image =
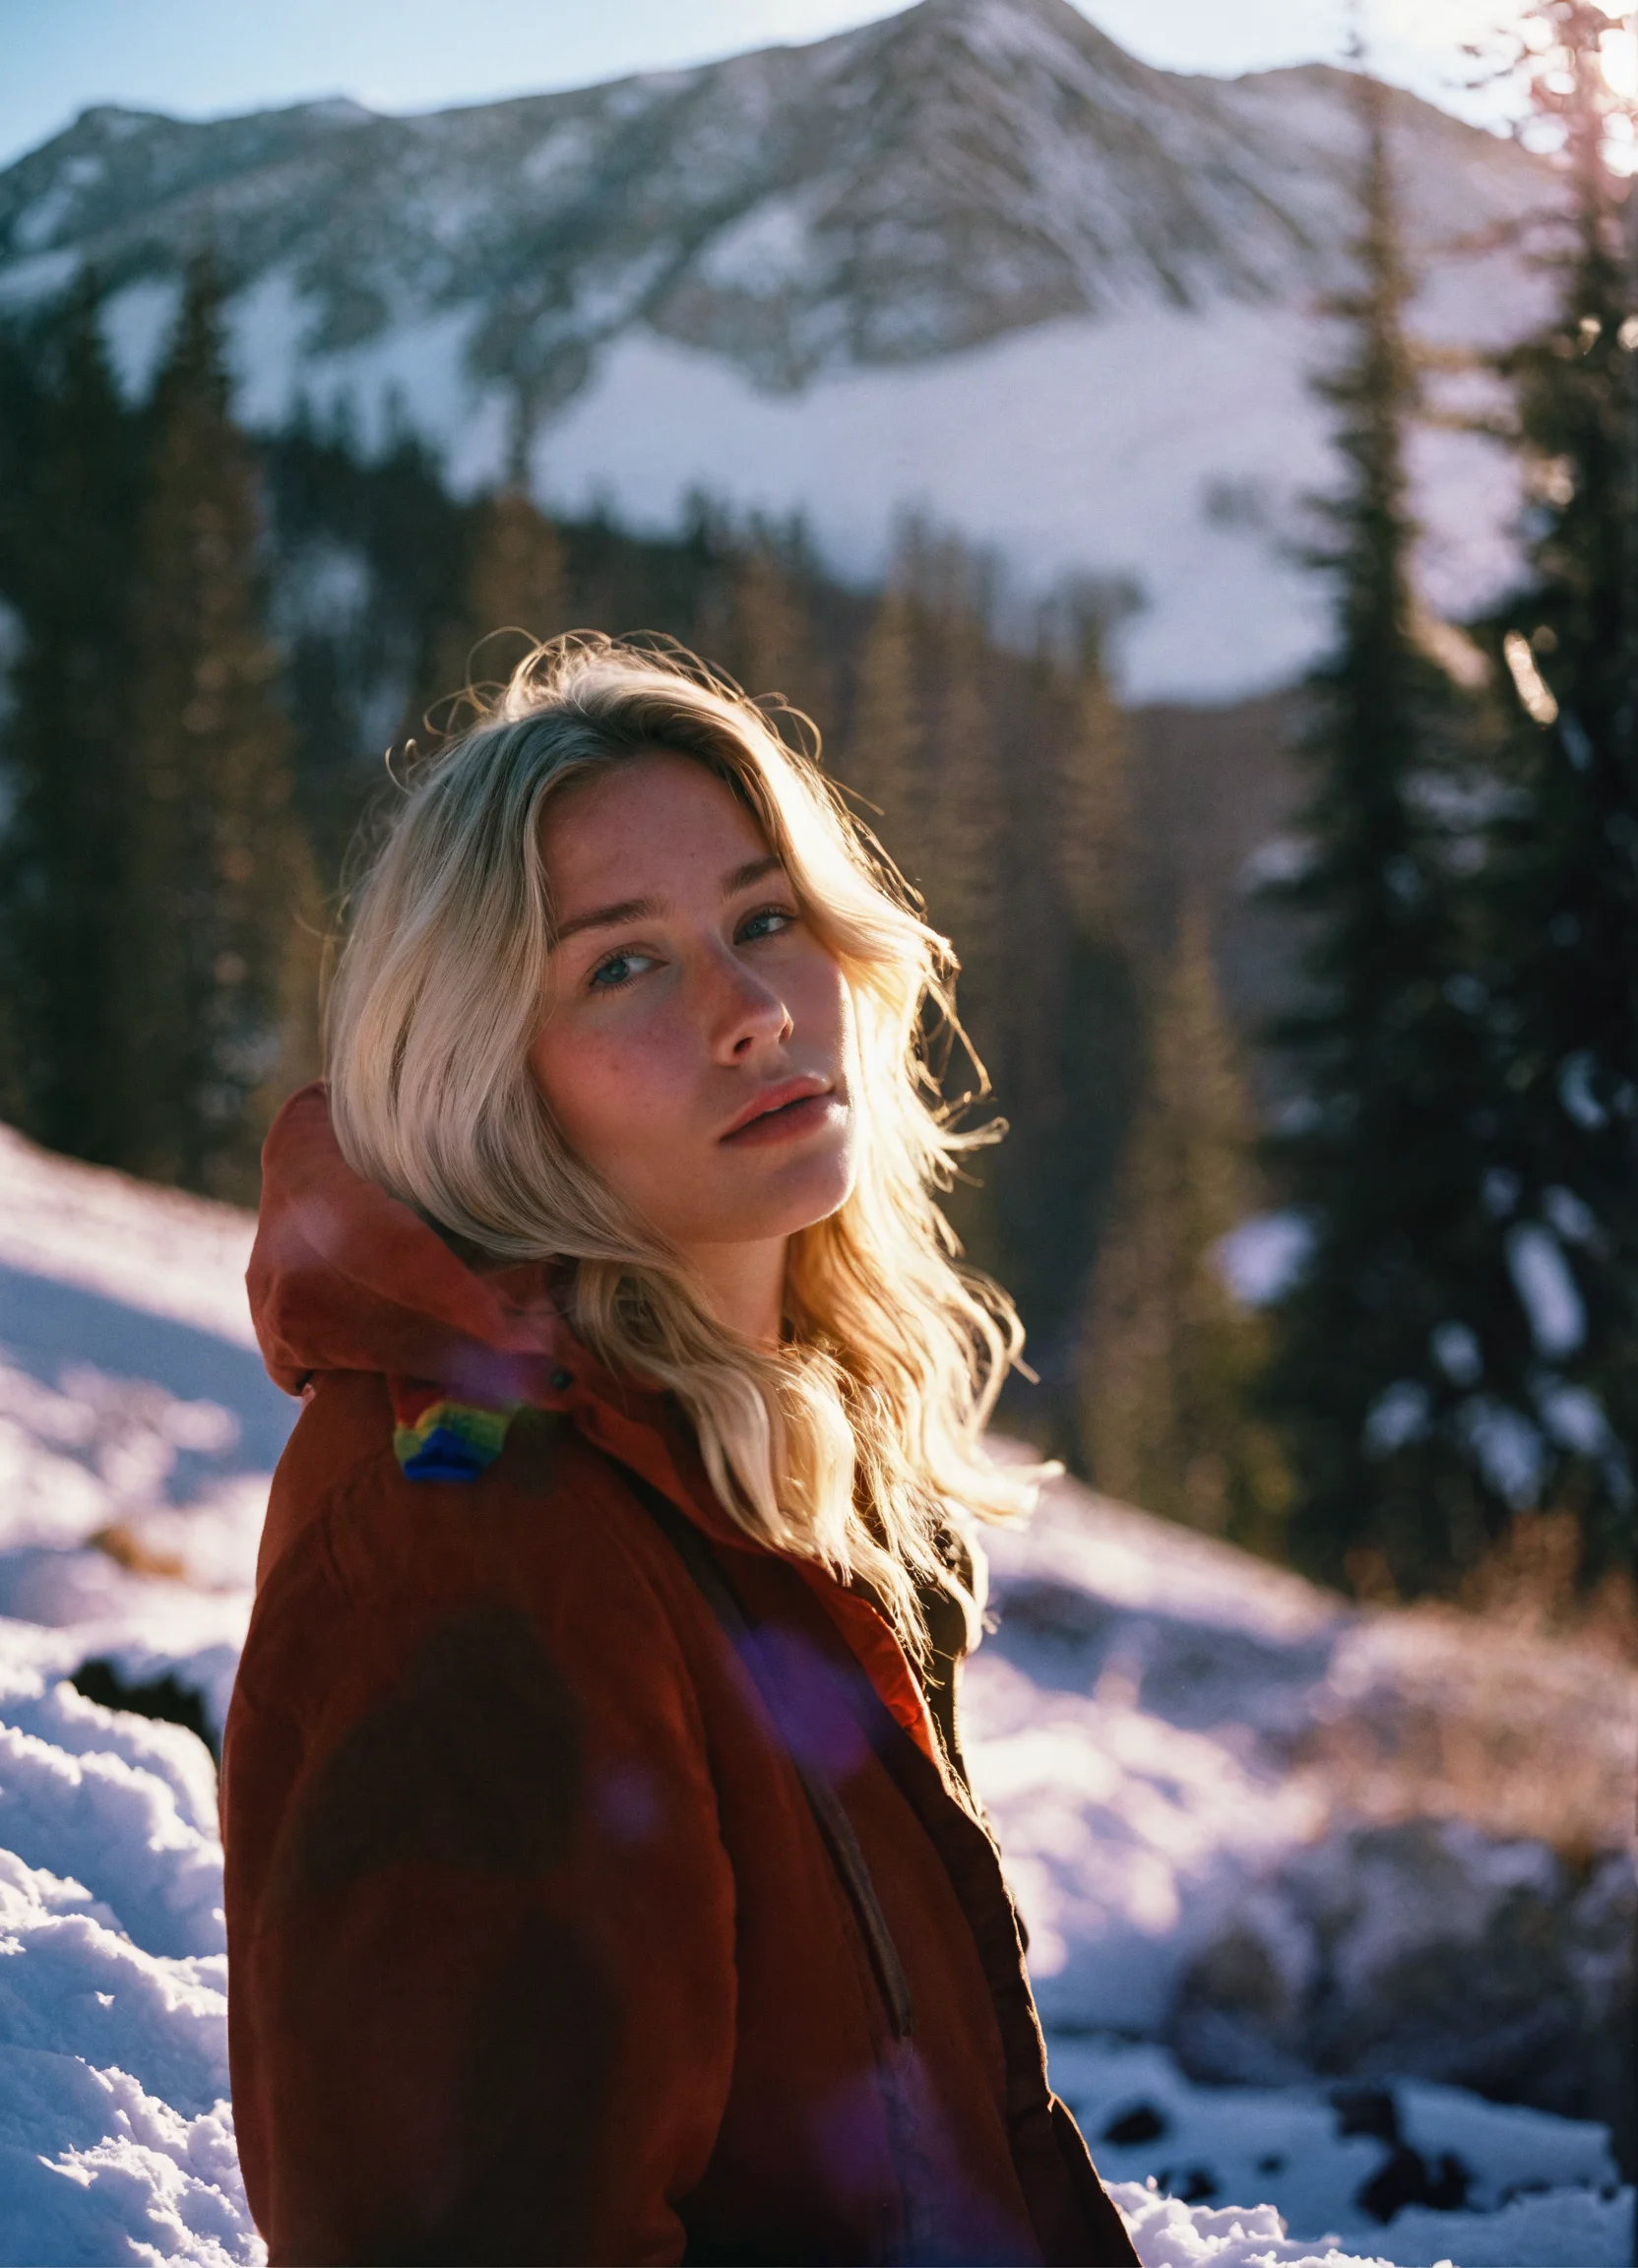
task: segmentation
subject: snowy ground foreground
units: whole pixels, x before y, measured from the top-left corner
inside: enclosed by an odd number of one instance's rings
[[[1446,1926],[1461,1929],[1450,1901],[1466,1902],[1476,1922],[1490,1901],[1551,1871],[1550,1849],[1609,1854],[1607,1888],[1631,1927],[1631,1870],[1624,1850],[1633,1811],[1638,1697],[1632,1677],[1607,1660],[1483,1628],[1434,1611],[1361,1612],[1288,1572],[1063,1481],[1049,1487],[1030,1528],[988,1537],[995,1632],[968,1668],[964,1690],[967,1739],[1031,1922],[1033,1970],[1046,2022],[1066,2030],[1110,2027],[1151,2037],[1164,2030],[1185,1968],[1228,1925],[1283,1931],[1282,1961],[1295,1960],[1299,1914],[1270,1912],[1282,1890],[1290,1909],[1341,1851],[1368,1851],[1386,1897],[1354,1918],[1358,1955],[1383,1966],[1401,1938],[1426,1933],[1417,1875],[1432,1852]]]
[[[220,1728],[246,1614],[266,1476],[292,1415],[252,1354],[237,1287],[251,1233],[244,1217],[45,1157],[0,1129],[0,2263],[257,2261],[225,2099],[224,1976],[213,1770],[203,1745],[183,1728],[98,1707],[65,1680],[90,1660],[109,1662],[128,1687],[173,1676]],[[1251,1898],[1272,1912],[1269,1867],[1325,1850],[1340,1785],[1389,1822],[1407,1800],[1402,1772],[1312,1734],[1318,1697],[1333,1693],[1335,1723],[1369,1724],[1371,1695],[1478,1706],[1456,1640],[1410,1617],[1354,1617],[1303,1584],[1150,1520],[1057,1492],[1032,1537],[997,1547],[995,1593],[1006,1618],[971,1675],[969,1736],[1029,1915],[1057,2085],[1081,2116],[1150,2268],[1457,2262],[1459,2268],[1583,2268],[1629,2259],[1630,2192],[1618,2195],[1605,2130],[1418,2081],[1358,2089],[1339,2103],[1317,2086],[1194,2086],[1162,2045],[1109,2034],[1158,2032],[1198,1948]],[[1475,1791],[1454,1774],[1447,1792],[1457,1879],[1481,1906],[1498,1845],[1474,1825]],[[1525,1664],[1530,1708],[1595,1732],[1572,1675]],[[1574,1798],[1591,1817],[1619,1796],[1606,1759]],[[1462,2212],[1404,2202],[1431,2187],[1466,2195]]]

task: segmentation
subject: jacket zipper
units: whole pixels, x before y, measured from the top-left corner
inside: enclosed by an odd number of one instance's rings
[[[909,2040],[914,2028],[914,2014],[907,1975],[853,1827],[833,1786],[802,1759],[788,1736],[784,1743],[863,1937],[895,2042]],[[760,1672],[756,1630],[704,1537],[689,1519],[644,1477],[624,1467],[626,1480],[676,1552],[745,1669],[783,1737],[781,1696],[771,1691]]]

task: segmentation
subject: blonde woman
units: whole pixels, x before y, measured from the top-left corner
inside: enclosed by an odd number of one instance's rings
[[[294,1098],[271,1133],[250,1291],[271,1372],[306,1404],[277,1476],[223,1761],[233,2092],[247,2190],[274,2262],[1129,2262],[1135,2257],[1068,2114],[1049,2093],[1015,1917],[960,1754],[953,1675],[980,1603],[970,1521],[1018,1511],[1027,1492],[984,1458],[982,1428],[1020,1335],[1005,1299],[958,1270],[932,1199],[959,1144],[939,1120],[918,1048],[927,1009],[944,1006],[945,951],[823,781],[732,688],[647,651],[583,638],[540,651],[489,713],[413,783],[363,887],[330,1005],[329,1081]]]

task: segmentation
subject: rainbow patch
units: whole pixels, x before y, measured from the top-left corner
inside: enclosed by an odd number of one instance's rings
[[[517,1405],[495,1410],[453,1399],[433,1387],[417,1387],[394,1380],[392,1387],[395,1420],[393,1449],[406,1478],[416,1480],[466,1481],[475,1479],[500,1456]]]

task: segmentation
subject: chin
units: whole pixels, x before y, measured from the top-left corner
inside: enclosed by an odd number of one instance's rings
[[[759,1192],[740,1184],[724,1204],[722,1225],[702,1235],[701,1240],[731,1242],[764,1240],[791,1234],[832,1217],[846,1204],[855,1184],[856,1171],[850,1144],[812,1160],[792,1161]]]

